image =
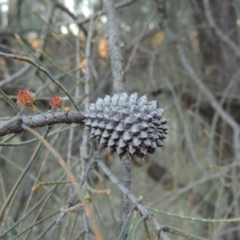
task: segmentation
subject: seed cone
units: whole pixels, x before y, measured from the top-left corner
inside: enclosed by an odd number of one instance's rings
[[[110,154],[116,153],[121,158],[126,155],[131,158],[135,156],[142,158],[148,153],[153,154],[158,146],[162,148],[163,144],[162,140],[165,139],[168,131],[167,119],[162,117],[163,109],[157,107],[157,101],[152,101],[148,102],[145,95],[139,98],[135,92],[129,96],[125,92],[121,94],[115,94],[111,97],[107,95],[103,99],[99,98],[95,104],[91,104],[88,110],[84,112],[85,124],[85,128],[90,131],[90,139],[95,139],[100,148],[107,148]]]

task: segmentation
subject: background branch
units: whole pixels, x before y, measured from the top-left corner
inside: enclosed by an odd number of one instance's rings
[[[125,73],[122,54],[121,51],[121,45],[122,45],[119,32],[119,28],[116,19],[116,14],[112,0],[103,0],[103,6],[106,11],[107,21],[106,33],[109,58],[111,65],[112,74],[113,80],[113,89],[115,93],[120,93],[124,91]],[[128,229],[129,225],[125,226],[128,216],[130,212],[130,207],[128,198],[124,195],[122,195],[121,210],[121,228],[125,228],[123,232],[123,235],[122,239],[124,240],[128,238]],[[131,159],[127,156],[122,157],[122,181],[125,187],[130,190],[131,182]]]

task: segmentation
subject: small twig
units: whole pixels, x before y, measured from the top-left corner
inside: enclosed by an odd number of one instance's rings
[[[77,204],[71,207],[63,208],[60,209],[60,212],[65,213],[73,212],[77,212],[83,210],[84,208],[82,203],[78,203],[80,204]]]
[[[15,36],[15,37],[18,42],[21,46],[22,48],[26,49],[28,56],[32,56],[38,64],[41,64],[41,62],[38,57],[40,56],[39,54],[35,55],[33,52],[22,39],[17,33],[13,35]]]
[[[34,178],[34,182],[33,186],[36,185],[39,180],[45,166],[50,153],[48,152],[42,161],[41,166],[35,179]],[[38,221],[44,209],[44,208],[48,202],[49,198],[50,200],[50,194],[46,200],[45,198],[45,200],[41,207],[35,215],[33,221],[32,219],[32,223]],[[28,197],[28,201],[26,203],[25,208],[23,211],[23,216],[25,215],[30,207],[31,199],[32,201],[34,193],[33,190],[32,190]],[[56,142],[58,138],[59,134],[56,134],[52,139],[51,143],[53,146]],[[19,234],[22,230],[23,225],[24,227],[24,221],[22,221],[18,228],[18,232]],[[28,231],[28,232],[25,240],[28,240],[28,238],[30,235],[32,231],[32,229]],[[47,186],[43,186],[45,185],[41,186],[46,189],[47,189]],[[58,200],[57,197],[54,196],[55,200]],[[49,136],[51,134],[48,134],[48,138]],[[61,180],[60,180],[57,182],[61,182]],[[72,169],[72,168],[73,167],[69,168]],[[57,184],[56,187],[58,186]],[[21,202],[20,203],[21,205]]]
[[[219,102],[220,106],[222,107],[226,101],[230,91],[236,86],[237,82],[238,84],[240,74],[240,70],[238,70],[233,76],[230,80],[227,86],[224,90],[222,94],[221,98]],[[219,113],[217,112],[215,112],[215,113],[212,120],[210,134],[211,134],[210,137],[214,138],[214,135],[217,125],[219,117]],[[213,147],[213,141],[210,141],[209,145],[208,146],[208,155],[212,155],[210,154],[214,151],[212,149]]]
[[[31,70],[31,65],[27,65],[25,66],[18,71],[13,74],[7,78],[0,81],[0,87],[4,87],[3,86],[12,82],[15,80],[19,79],[19,78],[30,70]]]
[[[32,191],[35,191],[40,188],[44,186],[58,185],[63,184],[68,184],[72,182],[68,181],[64,181],[60,182],[58,181],[54,181],[52,182],[41,182],[33,186]]]
[[[94,20],[98,17],[103,15],[107,13],[104,11],[100,11],[96,13],[92,16],[86,18],[82,18],[75,21],[65,22],[61,22],[57,24],[57,26],[68,25],[74,23],[79,24],[83,24],[88,22],[93,18]],[[127,1],[123,1],[115,5],[114,6],[115,9],[118,10],[122,8],[126,7],[132,4],[138,0],[125,0]]]
[[[77,106],[75,102],[69,93],[57,80],[53,78],[47,70],[43,67],[39,65],[31,59],[25,56],[21,56],[0,52],[0,56],[7,58],[15,59],[21,61],[30,63],[32,66],[36,67],[36,69],[44,73],[54,84],[58,86],[59,89],[63,91],[63,93],[67,95],[69,99],[77,110],[79,111],[80,110],[78,106]]]
[[[110,195],[111,194],[111,190],[109,189],[104,189],[98,190],[100,189],[94,189],[88,185],[87,184],[86,189],[90,192],[91,192],[95,194],[105,194]]]
[[[86,170],[80,181],[79,186],[82,187],[86,180],[89,175],[89,173],[95,164],[96,162],[96,158],[93,156],[88,163]],[[77,194],[74,192],[69,198],[67,202],[68,206],[69,207],[75,206],[74,205],[79,203],[79,199]],[[61,214],[56,221],[55,228],[56,228],[64,217],[65,215],[65,213],[61,213]],[[96,155],[96,154],[97,153],[93,154]]]
[[[0,89],[0,97],[2,94],[3,99],[8,103],[10,104],[8,105],[11,105],[13,109],[19,112],[20,110],[17,104],[14,103],[11,99],[12,98],[8,98],[10,97],[1,90],[3,89]]]
[[[162,228],[163,226],[159,224],[155,218],[153,217],[151,215],[148,211],[143,205],[139,203],[137,198],[119,181],[107,167],[100,158],[97,162],[98,165],[102,170],[109,178],[122,192],[132,203],[139,211],[142,215],[143,216],[151,216],[151,218],[152,222],[153,221],[155,229],[158,235],[164,240],[169,239],[167,235],[162,231]]]
[[[150,82],[151,87],[154,94],[158,89],[158,87],[155,79],[154,72],[155,65],[156,59],[156,53],[154,52],[155,53],[151,53],[150,56],[149,64],[148,69],[148,74]]]
[[[77,16],[73,13],[66,7],[61,3],[57,1],[56,2],[56,7],[58,8],[67,14],[74,20],[76,21],[77,20]],[[81,29],[85,35],[86,37],[87,35],[87,33],[85,29],[80,22],[78,25],[79,29]]]
[[[121,161],[122,167],[122,182],[125,187],[130,191],[131,183],[131,161],[129,157],[128,156],[124,156]],[[127,220],[129,213],[130,205],[129,200],[127,195],[123,194],[122,193],[121,211],[121,226],[123,226],[125,221]],[[123,239],[126,239],[128,235],[128,228],[126,228],[125,233]]]
[[[58,161],[62,168],[63,168],[72,184],[73,185],[76,192],[84,207],[86,213],[88,217],[90,223],[93,229],[97,240],[103,240],[103,237],[101,232],[96,223],[92,210],[86,201],[77,183],[77,179],[69,169],[66,163],[59,153],[39,134],[35,131],[27,126],[23,124],[21,124],[21,127],[26,130],[28,131],[37,137],[50,152]]]
[[[133,229],[132,234],[136,240],[136,237],[138,228],[142,222],[143,223],[146,219],[146,216],[142,216],[136,223]]]
[[[192,234],[188,232],[185,232],[179,229],[173,227],[167,226],[163,226],[163,230],[164,232],[168,232],[173,234],[181,236],[189,240],[208,240],[208,239],[200,237],[196,235]]]
[[[46,194],[33,205],[26,213],[27,214],[22,215],[22,216],[20,219],[13,223],[9,227],[6,231],[0,234],[0,239],[1,239],[7,235],[10,231],[16,228],[16,226],[17,226],[27,218],[31,213],[38,208],[39,208],[39,213],[40,213],[42,209],[41,207],[42,207],[46,204],[53,194],[57,187],[58,186],[55,186],[48,190]],[[79,165],[79,161],[78,161],[72,165],[70,169],[73,169],[78,163]],[[59,181],[62,181],[66,176],[66,174],[64,174],[60,177]],[[32,176],[30,173],[30,177],[34,180],[36,180],[35,176]],[[19,167],[20,170],[24,170],[22,169]],[[35,215],[38,216],[38,215],[39,214]],[[0,156],[3,157],[5,156]]]
[[[209,101],[212,107],[215,111],[219,113],[223,120],[227,122],[232,128],[234,133],[233,134],[233,140],[235,156],[235,159],[239,160],[240,158],[240,147],[239,149],[240,143],[240,127],[238,123],[233,119],[233,117],[228,114],[217,101],[211,92],[205,85],[202,80],[198,77],[195,71],[188,61],[186,56],[182,47],[176,40],[173,34],[173,33],[169,27],[165,27],[167,35],[171,41],[174,41],[175,45],[177,51],[182,64],[195,83]]]
[[[176,214],[164,211],[150,207],[145,207],[148,209],[154,212],[159,213],[164,215],[173,217],[181,219],[186,219],[186,220],[202,222],[209,223],[225,223],[240,222],[240,216],[239,218],[219,219],[212,219],[202,218],[187,216]]]
[[[150,16],[146,23],[145,27],[143,27],[143,29],[139,35],[140,36],[136,38],[137,41],[132,45],[134,46],[127,63],[125,68],[125,72],[127,72],[130,68],[135,56],[136,56],[137,51],[140,44],[147,32],[149,25],[153,20],[156,15],[156,10],[154,10],[152,14]]]
[[[164,79],[173,97],[177,112],[178,112],[179,116],[183,126],[184,132],[186,139],[189,151],[191,155],[193,160],[197,166],[200,170],[203,170],[203,167],[197,156],[192,143],[191,135],[189,132],[187,124],[185,118],[184,120],[184,115],[180,104],[179,102],[179,98],[178,98],[176,93],[169,79],[167,78]]]
[[[55,4],[54,2],[50,2],[49,7],[46,9],[48,10],[46,16],[46,24],[42,29],[41,34],[39,39],[40,44],[39,49],[43,51],[46,45],[48,33],[48,27],[51,23],[54,15]],[[31,70],[31,65],[26,65],[17,72],[5,79],[0,81],[0,87],[4,87],[3,86],[12,82],[18,79],[30,70]],[[37,58],[41,57],[39,56],[41,55],[37,54]]]
[[[45,59],[52,65],[62,73],[60,76],[64,76],[65,75],[72,79],[76,81],[76,83],[84,82],[83,79],[80,79],[80,75],[78,74],[80,71],[80,67],[79,65],[80,61],[78,61],[79,63],[77,64],[76,62],[76,67],[67,71],[63,70],[63,68],[56,63],[44,52],[40,50],[37,50],[37,52],[41,54],[41,56]],[[76,55],[80,55],[80,50],[76,50]],[[72,74],[71,73],[72,71],[76,71],[76,76],[75,76]],[[77,97],[75,93],[75,98],[76,100],[79,96],[78,94]],[[80,87],[76,87],[76,89],[78,88]],[[67,99],[69,98],[64,97]]]
[[[218,27],[213,18],[210,8],[209,4],[209,0],[203,0],[204,9],[206,14],[207,20],[209,24],[212,28],[218,37],[231,48],[238,58],[240,59],[240,47],[231,40],[227,35],[228,34],[223,33],[219,27]]]
[[[42,145],[40,142],[34,152],[25,168],[22,172],[18,179],[15,183],[5,202],[1,208],[0,211],[0,221],[1,221],[5,211],[12,199],[16,193],[23,179],[28,171],[32,165],[38,154],[42,146]],[[48,127],[44,134],[43,139],[46,138],[50,130],[50,127]]]
[[[16,237],[11,238],[11,240],[19,239],[19,237],[30,230],[35,227],[39,224],[44,222],[48,219],[56,215],[56,213],[57,215],[59,211],[56,211],[54,212],[49,215],[30,225],[20,233],[15,236]]]
[[[84,100],[84,108],[86,111],[89,107],[90,101],[90,89],[91,73],[90,69],[91,55],[91,45],[92,37],[94,29],[94,20],[95,19],[91,18],[89,23],[87,37],[85,55],[86,62],[85,67],[85,76],[84,95],[85,93],[86,97]],[[88,154],[89,142],[88,133],[85,131],[83,134],[82,145],[81,143],[82,162],[82,173],[81,175],[83,176],[85,169],[85,165],[88,158]],[[85,240],[87,240],[89,231],[88,230],[89,228],[85,212],[83,215],[83,220],[85,232]],[[81,184],[82,191],[86,192],[85,191],[84,187],[83,189],[83,184]]]
[[[233,128],[234,132],[233,140],[234,146],[235,157],[238,161],[240,158],[240,150],[239,145],[240,127],[238,123],[228,114],[216,100],[212,94],[207,88],[201,80],[202,79],[199,79],[194,70],[190,65],[183,50],[180,45],[177,44],[176,47],[177,48],[180,59],[183,65],[191,76],[192,78],[198,86],[199,88],[209,100],[209,101],[212,106],[227,123]]]
[[[67,163],[69,167],[71,164],[72,148],[73,148],[72,143],[73,145],[74,132],[74,128],[71,128],[69,132],[68,144],[67,151]],[[76,66],[79,66],[80,62],[80,40],[77,33],[76,40]],[[77,99],[79,95],[79,87],[77,84],[75,91],[75,99]],[[76,84],[78,80],[77,79],[80,79],[80,69],[79,69],[76,71]],[[72,193],[72,190],[70,187],[69,192],[69,197]]]
[[[90,160],[87,165],[85,172],[80,181],[79,186],[82,187],[86,180],[89,175],[89,173],[92,169],[93,167],[96,163],[98,158],[97,159],[98,155],[98,152],[96,152]],[[79,200],[76,194],[77,193],[73,193],[72,197],[71,195],[67,202],[69,207],[75,205]]]

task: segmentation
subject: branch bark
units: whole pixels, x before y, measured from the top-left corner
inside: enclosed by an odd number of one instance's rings
[[[21,126],[21,124],[23,124],[33,129],[34,128],[42,127],[44,126],[57,124],[62,123],[70,124],[74,123],[83,124],[84,117],[83,116],[81,112],[73,111],[72,111],[67,114],[61,112],[53,113],[44,113],[33,116],[23,116],[17,117],[14,122],[10,125],[6,124],[12,120],[6,121],[0,121],[0,136],[4,136],[11,133],[17,134],[22,132],[23,130]]]
[[[113,87],[114,91],[120,93],[124,91],[124,87],[125,75],[124,69],[123,58],[121,52],[121,44],[119,31],[118,26],[116,22],[116,18],[115,9],[111,0],[104,0],[103,3],[104,3],[104,7],[106,10],[107,19],[108,19],[107,23],[107,27],[106,31],[108,48],[109,53],[109,57],[111,65],[113,77]]]
[[[111,66],[113,78],[113,88],[114,92],[120,93],[124,91],[125,74],[122,54],[121,51],[121,44],[119,30],[116,19],[115,9],[112,0],[103,0],[104,8],[106,10],[107,20],[107,26],[106,30],[108,50]],[[122,158],[122,181],[124,186],[129,190],[131,185],[131,161],[127,155]],[[121,227],[123,227],[128,217],[130,210],[130,205],[129,200],[123,193],[122,197],[121,210]],[[128,225],[124,231],[122,240],[128,239]]]

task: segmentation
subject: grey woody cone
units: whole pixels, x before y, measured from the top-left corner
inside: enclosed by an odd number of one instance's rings
[[[103,99],[99,98],[95,104],[91,103],[88,110],[84,112],[85,121],[85,128],[90,131],[90,139],[95,139],[100,148],[107,148],[110,154],[116,153],[120,158],[126,155],[131,158],[135,156],[142,158],[148,153],[153,154],[157,147],[163,147],[163,141],[166,137],[168,130],[167,119],[162,117],[164,109],[157,108],[157,101],[152,101],[148,102],[145,95],[139,98],[135,92],[129,96],[125,92],[121,94],[115,94],[111,97],[107,95]]]

